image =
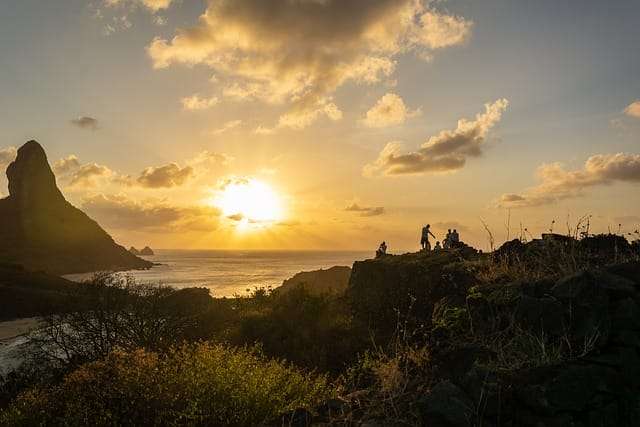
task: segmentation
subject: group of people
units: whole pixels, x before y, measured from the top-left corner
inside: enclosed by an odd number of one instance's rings
[[[456,247],[460,242],[460,238],[456,229],[448,229],[446,236],[441,245],[440,241],[437,241],[434,247],[434,250],[448,249]],[[422,250],[429,251],[431,250],[431,244],[429,240],[429,235],[435,239],[437,238],[430,230],[430,224],[428,224],[422,228],[421,241],[420,243]],[[380,257],[387,254],[387,245],[384,240],[380,245],[376,252],[376,257]]]
[[[453,230],[449,229],[442,244],[438,240],[435,245],[434,250],[447,249],[455,247],[460,241],[459,235],[456,229]],[[421,248],[428,251],[431,250],[431,245],[429,241],[429,235],[435,239],[437,238],[430,230],[430,225],[428,224],[422,228],[421,243]]]

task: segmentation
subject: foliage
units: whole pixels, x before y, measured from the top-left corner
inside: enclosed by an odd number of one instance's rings
[[[203,338],[197,335],[200,317],[208,310],[213,300],[206,289],[193,288],[178,290],[166,286],[139,284],[127,276],[101,274],[82,286],[76,287],[74,293],[70,294],[66,311],[44,317],[44,326],[30,336],[31,346],[34,350],[32,356],[41,360],[74,365],[100,359],[117,348],[128,350],[139,348],[158,350],[188,340]]]
[[[267,355],[284,358],[301,366],[337,373],[344,369],[366,345],[366,333],[362,333],[354,327],[348,307],[342,297],[326,294],[314,295],[300,285],[283,293],[269,293],[259,290],[250,297],[236,300],[239,317],[237,330],[229,337],[231,342],[239,345],[259,343]]]
[[[197,425],[253,425],[271,420],[284,412],[300,407],[310,407],[336,393],[325,377],[306,373],[285,363],[265,358],[257,348],[245,349],[205,343],[172,348],[164,355],[143,350],[111,352],[105,359],[83,365],[65,377],[61,384],[47,387],[36,387],[22,393],[0,416],[0,424],[5,425]]]

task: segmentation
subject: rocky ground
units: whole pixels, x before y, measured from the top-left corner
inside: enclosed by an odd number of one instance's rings
[[[347,293],[354,306],[355,316],[367,322],[380,338],[398,338],[398,313],[413,313],[403,318],[402,341],[396,350],[374,368],[374,379],[362,389],[350,388],[341,398],[332,400],[311,411],[299,410],[286,414],[281,421],[284,425],[323,425],[327,423],[349,425],[500,426],[636,426],[640,417],[640,261],[621,240],[612,237],[597,241],[622,244],[616,253],[590,248],[594,241],[580,243],[584,247],[573,254],[573,271],[566,266],[551,273],[523,269],[522,262],[506,258],[487,260],[486,256],[463,250],[389,256],[355,263]],[[558,248],[555,243],[537,241],[526,245],[511,244],[510,250],[530,258]],[[555,260],[569,255],[558,252],[550,254]],[[530,260],[532,265],[543,260]],[[407,330],[421,332],[412,335]]]

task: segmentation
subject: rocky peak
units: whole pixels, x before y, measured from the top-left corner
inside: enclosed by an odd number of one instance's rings
[[[23,205],[35,205],[48,204],[56,202],[63,201],[64,197],[57,187],[55,177],[50,167],[44,150],[38,142],[32,140],[19,147],[15,161],[10,164],[6,172],[9,184],[9,197]]]

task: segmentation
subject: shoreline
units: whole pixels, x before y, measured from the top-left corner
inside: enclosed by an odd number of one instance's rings
[[[36,317],[29,318],[23,318],[0,322],[0,344],[15,339],[28,333],[39,326],[40,322],[40,318]]]

